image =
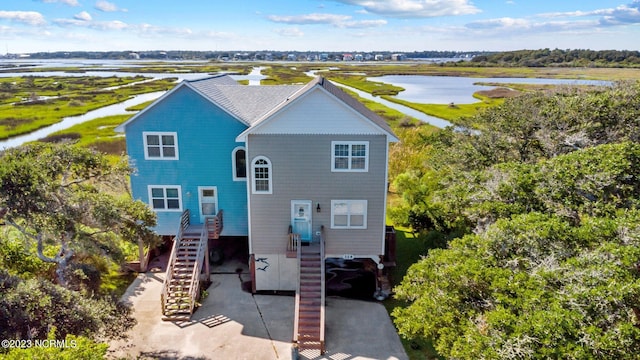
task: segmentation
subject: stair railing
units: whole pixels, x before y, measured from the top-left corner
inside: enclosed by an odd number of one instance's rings
[[[208,240],[206,227],[203,227],[201,234],[197,252],[195,265],[192,273],[189,292],[189,313],[192,314],[197,300],[198,300],[200,288],[200,274],[202,270],[203,265],[204,253]]]
[[[291,242],[295,241],[295,248],[297,252],[297,266],[299,271],[296,291],[295,296],[294,321],[294,326],[293,343],[298,343],[299,327],[299,317],[300,299],[301,283],[300,279],[301,265],[301,240],[300,235],[296,237],[291,237]],[[289,229],[292,230],[290,225]]]
[[[177,255],[177,250],[183,235],[184,230],[189,226],[189,218],[190,214],[187,208],[182,214],[180,218],[180,223],[179,228],[176,235],[173,240],[172,251],[168,263],[164,281],[163,285],[163,289],[161,295],[161,300],[162,312],[165,316],[165,299],[167,299],[169,294],[169,288],[174,268],[175,262]]]
[[[321,299],[320,326],[321,324],[320,332],[321,354],[325,354],[325,236],[324,225],[321,225],[320,230],[320,240],[319,238],[320,246],[321,275]]]

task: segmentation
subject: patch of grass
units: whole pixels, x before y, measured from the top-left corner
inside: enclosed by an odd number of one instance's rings
[[[108,154],[117,155],[121,155],[125,150],[125,145],[124,134],[114,132],[115,127],[119,125],[131,117],[133,115],[116,115],[96,119],[84,122],[54,133],[39,141],[57,142],[63,139],[74,140],[78,146],[86,147],[90,147]]]
[[[112,265],[109,269],[108,273],[102,275],[101,280],[100,292],[104,294],[108,294],[120,298],[126,291],[129,286],[133,281],[136,278],[137,274],[129,272],[125,272],[121,271],[120,267],[116,265]]]
[[[157,100],[151,100],[137,105],[131,106],[125,109],[125,110],[130,111],[140,111],[142,110]]]
[[[6,103],[0,104],[0,140],[31,132],[61,121],[65,117],[81,115],[98,108],[124,101],[135,95],[156,91],[167,90],[175,85],[173,79],[164,79],[142,83],[115,89],[105,89],[109,86],[117,86],[143,80],[143,77],[124,78],[129,80],[122,80],[123,78],[61,78],[57,77],[38,79],[26,77],[29,81],[25,84],[16,84],[22,93],[41,85],[47,87],[46,83],[42,84],[46,79],[63,86],[54,97],[41,100],[17,103]],[[38,96],[42,95],[44,91],[38,91]]]
[[[352,75],[341,75],[339,76],[328,76],[330,80],[367,92],[374,96],[385,95],[396,95],[400,92],[405,90],[404,88],[385,83],[379,82],[369,81],[366,76]]]
[[[404,128],[420,126],[425,126],[432,127],[435,131],[437,128],[431,125],[422,122],[399,111],[383,105],[377,102],[362,98],[354,92],[344,88],[341,89],[350,95],[355,98],[363,104],[370,110],[374,112],[386,120],[390,127],[395,130],[399,128]]]
[[[305,84],[313,79],[295,66],[271,64],[270,66],[263,69],[261,74],[268,76],[266,79],[261,80],[261,85],[295,84]]]
[[[457,104],[453,103],[449,104],[425,104],[415,103],[399,99],[389,96],[382,96],[386,100],[391,101],[408,107],[424,113],[433,116],[454,122],[461,118],[470,117],[487,108],[499,105],[504,102],[504,98],[493,98],[486,96],[479,95],[477,92],[472,95],[482,101],[470,104]]]

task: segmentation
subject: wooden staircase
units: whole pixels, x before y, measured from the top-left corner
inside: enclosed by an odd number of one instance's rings
[[[180,227],[177,235],[174,239],[174,243],[165,278],[161,300],[163,320],[174,321],[189,321],[200,295],[200,287],[203,281],[208,280],[209,275],[208,252],[208,238],[218,238],[222,225],[222,214],[221,210],[215,218],[207,219],[203,225],[189,225],[189,210],[185,210],[181,217]]]
[[[297,344],[298,351],[311,350],[319,350],[322,355],[325,351],[324,331],[325,315],[325,290],[324,241],[322,236],[319,243],[306,246],[297,246],[299,266],[299,274],[298,291],[296,292],[294,326],[294,337],[293,341]]]

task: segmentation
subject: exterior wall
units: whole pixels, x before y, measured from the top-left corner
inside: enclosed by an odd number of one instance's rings
[[[308,93],[288,106],[286,111],[275,115],[268,122],[252,131],[253,134],[354,134],[361,135],[366,134],[371,135],[380,134],[380,129],[375,126],[361,115],[341,101],[322,89],[318,88]]]
[[[184,85],[146,111],[137,119],[126,126],[127,152],[137,173],[131,176],[131,185],[133,197],[149,204],[148,185],[181,185],[182,209],[189,208],[191,212],[191,223],[200,223],[200,216],[198,186],[216,186],[218,191],[218,209],[224,210],[224,227],[222,235],[248,235],[246,181],[233,181],[232,152],[235,147],[245,145],[235,141],[235,137],[247,128],[246,126]],[[177,132],[179,160],[145,160],[142,131]],[[180,212],[158,212],[158,224],[155,230],[162,235],[173,235],[177,232]]]
[[[298,275],[298,263],[296,258],[288,258],[283,254],[255,254],[255,270],[256,290],[273,290],[294,291],[297,289]]]
[[[248,140],[248,165],[256,156],[265,156],[271,161],[273,194],[250,194],[251,244],[251,252],[255,254],[281,254],[285,252],[287,241],[287,231],[291,221],[291,200],[312,200],[312,229],[314,233],[324,224],[327,257],[341,257],[346,254],[362,257],[381,255],[383,247],[385,222],[386,168],[387,137],[383,135],[258,135],[250,134]],[[369,141],[369,165],[368,172],[331,172],[332,141]],[[367,200],[367,229],[331,229],[331,200]],[[320,212],[315,211],[319,203],[321,208]],[[252,174],[248,170],[249,180]]]

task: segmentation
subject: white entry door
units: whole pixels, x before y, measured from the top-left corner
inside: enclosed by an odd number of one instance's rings
[[[312,240],[312,202],[308,200],[291,200],[291,219],[292,229],[294,233],[300,234],[301,240],[310,241]]]
[[[203,224],[205,216],[216,216],[218,209],[218,198],[217,187],[202,187],[198,187],[199,196],[200,214],[200,220]]]

